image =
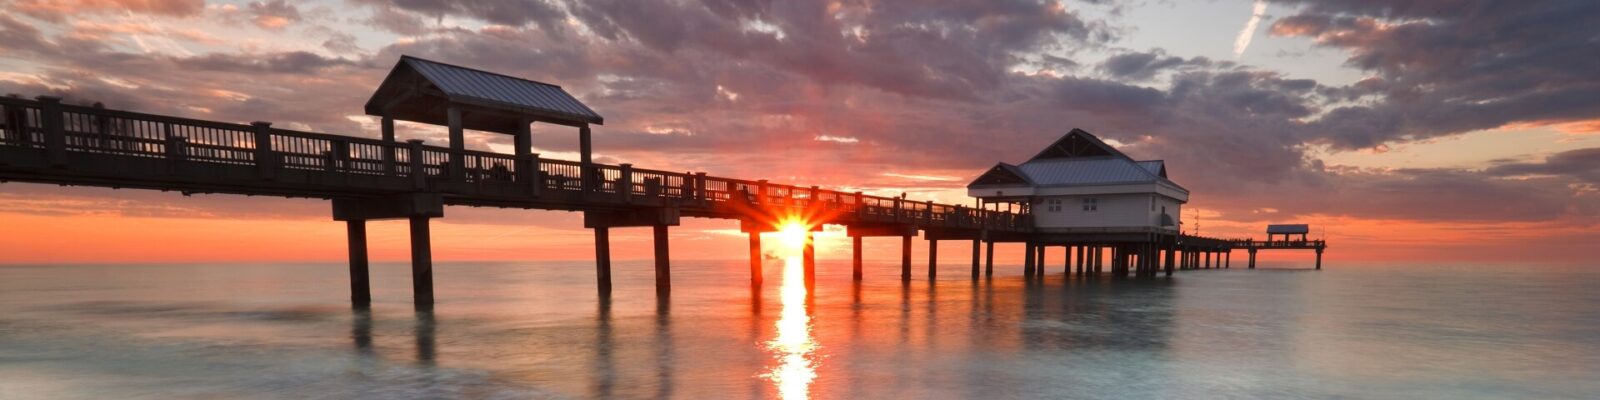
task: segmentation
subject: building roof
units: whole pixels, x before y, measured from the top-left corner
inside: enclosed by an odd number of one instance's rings
[[[1267,226],[1267,234],[1305,234],[1309,233],[1309,226],[1306,224],[1272,224]]]
[[[1102,140],[1083,130],[1074,129],[1026,162],[1017,166],[1001,163],[972,182],[968,187],[1012,185],[1023,184],[1036,187],[1087,186],[1151,183],[1165,182],[1181,188],[1167,179],[1164,162],[1159,160],[1137,161],[1107,144]],[[1002,172],[1016,173],[1022,177],[1022,181],[999,179]]]
[[[387,115],[397,119],[444,125],[445,107],[456,106],[476,116],[464,117],[468,129],[503,132],[507,125],[514,125],[524,119],[575,126],[604,123],[602,117],[558,86],[541,82],[403,55],[365,106],[368,115]]]

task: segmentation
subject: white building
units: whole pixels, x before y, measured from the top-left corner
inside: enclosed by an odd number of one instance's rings
[[[1040,232],[1105,232],[1109,231],[1178,232],[1182,204],[1188,201],[1189,191],[1168,179],[1163,160],[1136,161],[1087,132],[1076,128],[1021,165],[999,163],[968,185],[968,194],[987,203],[1016,203],[1028,207]]]

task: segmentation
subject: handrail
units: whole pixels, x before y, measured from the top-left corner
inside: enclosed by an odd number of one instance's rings
[[[580,162],[470,150],[455,150],[445,147],[270,127],[269,123],[240,124],[64,104],[57,98],[42,97],[36,100],[0,96],[0,145],[45,149],[52,163],[65,163],[65,152],[84,152],[173,159],[179,161],[257,166],[265,178],[280,170],[309,170],[409,178],[421,185],[460,180],[481,185],[489,182],[533,185],[535,195],[544,190],[573,191],[584,190],[581,179],[597,179],[593,190],[629,201],[643,195],[691,202],[722,203],[741,199],[771,207],[823,207],[855,214],[856,218],[947,226],[1005,229],[1026,229],[1026,214],[910,200],[903,197],[883,197],[813,187],[639,168],[628,165],[593,164],[587,172]],[[450,166],[452,159],[460,159],[464,166]]]

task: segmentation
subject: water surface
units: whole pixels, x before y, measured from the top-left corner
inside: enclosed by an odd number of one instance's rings
[[[1002,266],[993,279],[971,280],[964,265],[945,265],[938,281],[899,282],[897,262],[870,263],[864,283],[852,284],[847,261],[821,260],[815,293],[806,293],[797,269],[775,259],[767,265],[766,286],[751,290],[744,261],[675,263],[671,299],[658,302],[648,261],[617,263],[612,300],[598,300],[589,262],[441,263],[436,266],[438,308],[432,314],[411,311],[407,265],[383,264],[373,266],[374,308],[369,312],[350,310],[343,264],[250,265],[0,266],[0,398],[83,398],[710,398],[1600,398],[1600,275],[1586,268],[1412,265],[1182,272],[1171,280],[1068,279],[1056,272],[1041,282],[1024,282],[1016,266]]]

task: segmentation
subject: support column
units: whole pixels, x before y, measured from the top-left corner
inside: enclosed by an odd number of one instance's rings
[[[1173,275],[1175,267],[1175,259],[1176,251],[1175,246],[1169,244],[1165,250],[1165,258],[1164,263],[1165,275],[1169,277]]]
[[[980,239],[973,239],[971,253],[971,277],[975,279],[980,277],[980,269],[981,245],[982,241],[981,238],[984,234],[980,233]]]
[[[596,258],[597,286],[598,294],[602,300],[609,299],[612,290],[611,269],[611,264],[609,244],[609,228],[605,227],[594,228]]]
[[[1319,271],[1322,267],[1322,260],[1323,248],[1316,248],[1316,260],[1315,269]]]
[[[901,267],[901,277],[903,281],[908,281],[911,276],[910,267],[911,269],[911,252],[912,236],[908,235],[902,237],[902,249],[901,254],[902,258]]]
[[[815,258],[815,242],[813,234],[808,228],[804,235],[802,256],[804,283],[808,293],[814,292],[816,263]]]
[[[365,309],[370,308],[369,260],[367,246],[367,238],[365,220],[347,220],[347,236],[349,255],[350,292],[352,306],[356,309]]]
[[[412,265],[412,275],[415,309],[421,311],[432,311],[434,304],[432,277],[431,242],[429,227],[429,218],[422,216],[412,216],[410,220],[410,230]]]
[[[1232,249],[1228,249],[1227,251],[1223,253],[1224,259],[1223,264],[1223,268],[1227,269],[1231,268],[1231,257]]]
[[[852,237],[852,253],[853,281],[861,281],[863,278],[863,261],[863,238],[859,236]]]
[[[1036,246],[1037,254],[1035,258],[1035,262],[1034,275],[1041,278],[1044,274],[1044,265],[1046,264],[1047,246],[1043,244]]]
[[[994,246],[995,242],[991,239],[986,241],[985,270],[985,276],[993,276],[994,256]]]
[[[1086,274],[1086,263],[1087,255],[1086,246],[1078,246],[1076,251],[1078,256],[1077,267],[1077,274],[1081,276]]]
[[[1212,269],[1212,256],[1213,252],[1208,250],[1204,252],[1204,259],[1205,257],[1204,266],[1205,269]]]
[[[1035,267],[1035,259],[1037,255],[1036,246],[1033,242],[1029,241],[1025,245],[1024,276],[1030,279],[1033,275],[1033,270]]]
[[[762,268],[763,259],[761,252],[761,238],[759,232],[749,232],[749,257],[751,280],[751,285],[761,285],[764,278]]]
[[[669,295],[671,288],[669,248],[668,226],[664,225],[653,225],[656,287],[656,292],[658,297],[664,297]]]
[[[1257,250],[1253,248],[1248,250],[1248,269],[1255,269],[1256,265],[1256,256]]]
[[[928,260],[927,275],[929,280],[933,280],[936,278],[937,270],[938,241],[934,239],[928,239]]]
[[[1073,273],[1073,246],[1065,246],[1063,250],[1064,254],[1064,273],[1069,276]]]

